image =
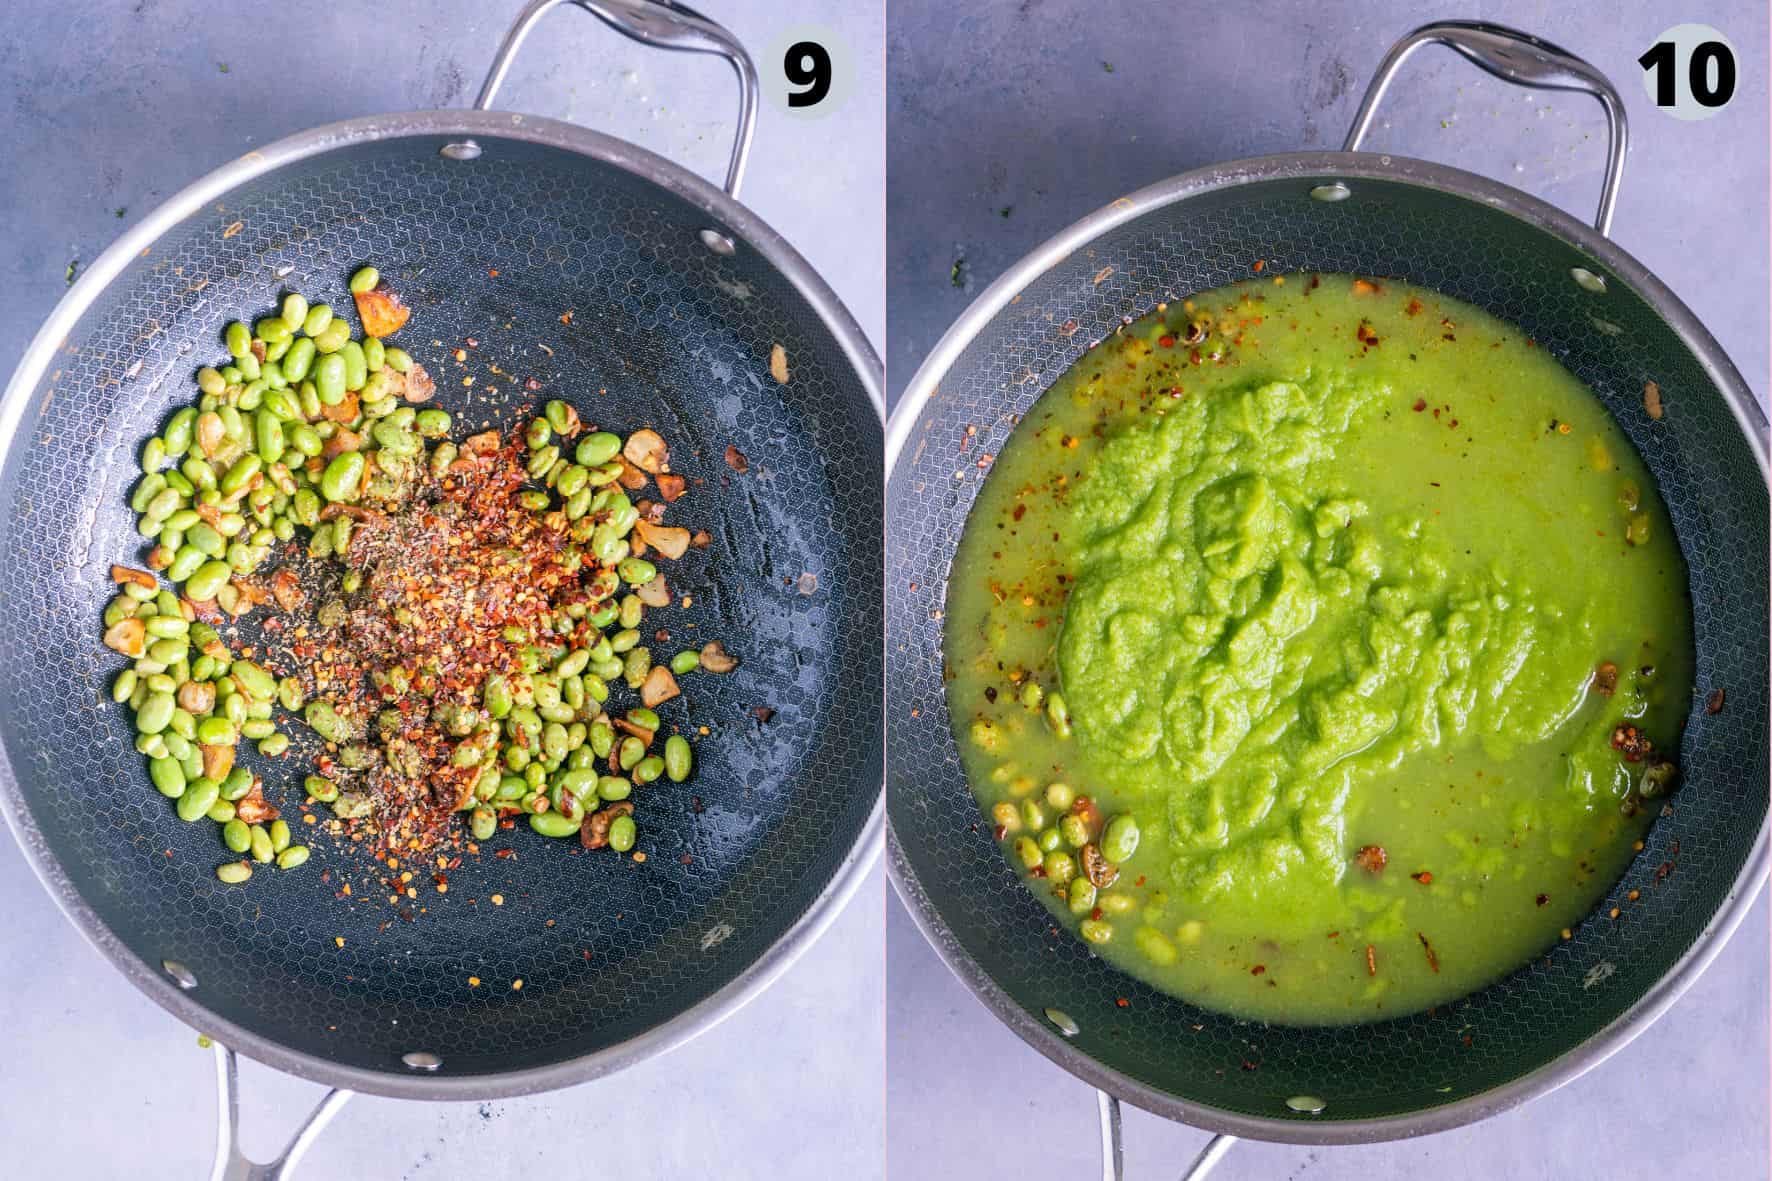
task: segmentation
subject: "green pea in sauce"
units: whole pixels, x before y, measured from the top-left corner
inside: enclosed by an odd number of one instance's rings
[[[1529,338],[1476,308],[1424,289],[1334,275],[1297,274],[1216,289],[1143,318],[1090,351],[1035,404],[997,459],[969,517],[947,593],[948,696],[975,795],[1026,883],[1110,962],[1170,994],[1238,1016],[1294,1024],[1349,1023],[1402,1015],[1469,994],[1543,952],[1592,909],[1621,874],[1667,786],[1694,679],[1687,575],[1665,510],[1639,457],[1596,398]]]

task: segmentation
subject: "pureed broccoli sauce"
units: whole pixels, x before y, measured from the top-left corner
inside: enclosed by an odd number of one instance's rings
[[[1676,773],[1671,761],[1694,688],[1687,576],[1666,511],[1641,460],[1597,398],[1515,327],[1430,290],[1339,275],[1296,274],[1241,283],[1160,308],[1090,351],[1033,406],[995,462],[971,513],[953,567],[945,616],[949,703],[971,784],[1006,853],[1057,917],[1111,963],[1169,993],[1238,1016],[1298,1024],[1360,1022],[1412,1012],[1465,995],[1528,961],[1591,911],[1621,874]]]

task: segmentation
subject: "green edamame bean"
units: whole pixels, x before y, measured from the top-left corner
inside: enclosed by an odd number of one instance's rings
[[[635,822],[630,815],[624,814],[616,817],[609,825],[608,838],[610,847],[619,853],[624,853],[633,848],[637,834]]]
[[[447,412],[440,409],[431,408],[419,411],[414,418],[414,427],[419,434],[427,438],[440,438],[448,433],[452,425],[452,418]]]
[[[378,269],[373,266],[363,266],[351,275],[349,282],[349,290],[354,294],[365,293],[374,289],[379,283],[380,277]]]
[[[628,557],[620,561],[617,568],[619,574],[623,580],[631,585],[640,586],[650,582],[657,574],[656,567],[650,562],[642,558]]]
[[[236,360],[250,354],[251,333],[245,324],[235,320],[227,325],[224,332],[224,340],[227,350]]]
[[[244,862],[230,862],[217,866],[216,875],[219,880],[228,884],[240,884],[251,878],[253,872],[250,865]]]
[[[188,789],[188,782],[182,763],[168,755],[150,760],[150,777],[157,790],[164,796],[175,799],[182,797]]]
[[[209,397],[218,397],[225,391],[227,383],[220,371],[210,366],[203,366],[197,371],[196,380],[201,392]]]
[[[281,460],[285,446],[285,438],[282,421],[268,409],[261,408],[254,415],[255,440],[257,457],[266,465],[273,464]]]
[[[371,336],[366,338],[362,343],[362,348],[367,369],[372,374],[381,371],[385,365],[386,353],[386,347],[383,341],[379,338]]]
[[[290,847],[291,833],[288,823],[279,818],[270,825],[269,832],[273,852],[280,853]]]
[[[330,326],[334,318],[334,311],[328,304],[320,303],[310,307],[303,321],[302,330],[309,338],[316,337]]]
[[[268,345],[288,340],[293,333],[289,326],[280,315],[261,318],[253,324],[253,335]]]
[[[288,428],[286,434],[287,444],[302,456],[311,458],[320,455],[324,447],[324,441],[314,428],[305,423],[296,423]]]
[[[293,341],[282,358],[279,366],[281,374],[288,383],[296,384],[304,380],[310,373],[317,351],[312,338],[303,337]]]
[[[304,718],[308,725],[326,741],[336,743],[344,743],[349,741],[351,736],[351,728],[329,703],[322,701],[311,701],[304,710]]]
[[[643,785],[654,781],[665,772],[665,764],[663,758],[657,755],[649,755],[644,758],[633,768],[632,777],[634,783]]]
[[[553,430],[563,436],[571,433],[569,428],[577,422],[577,415],[569,404],[558,399],[548,401],[544,409],[545,416]]]
[[[166,729],[171,722],[176,707],[176,701],[171,693],[158,692],[149,694],[136,714],[136,727],[139,734],[157,734]]]
[[[218,802],[219,786],[215,780],[201,777],[189,782],[186,790],[177,800],[176,810],[179,818],[187,823],[193,823],[206,817],[209,810]]]
[[[276,679],[266,670],[254,662],[242,659],[232,662],[230,673],[235,683],[249,698],[260,701],[267,701],[275,696],[277,684]]]
[[[259,863],[266,863],[271,861],[275,853],[269,833],[262,825],[255,824],[250,826],[249,832],[250,838],[250,856]]]
[[[313,368],[313,378],[320,401],[326,405],[337,405],[342,402],[346,391],[347,372],[345,359],[337,353],[333,352],[318,359]]]
[[[699,668],[700,662],[699,651],[691,649],[680,652],[673,657],[669,666],[673,674],[684,675]]]
[[[251,844],[250,829],[245,823],[236,818],[225,823],[222,829],[222,840],[231,851],[240,854],[248,853]]]
[[[1058,824],[1059,831],[1065,842],[1073,848],[1081,848],[1088,843],[1089,836],[1088,827],[1082,817],[1072,813],[1067,813],[1060,820]]]
[[[1055,734],[1061,738],[1069,738],[1073,732],[1066,702],[1060,692],[1054,690],[1045,697],[1045,715],[1049,725]]]
[[[237,727],[225,717],[212,715],[197,723],[196,731],[197,741],[204,745],[217,746],[233,746],[238,738]]]
[[[365,459],[361,452],[345,451],[336,456],[323,471],[320,481],[320,490],[327,500],[335,503],[354,501],[357,497],[365,466]]]
[[[580,826],[580,821],[550,810],[546,812],[531,812],[529,816],[530,828],[541,835],[552,838],[561,838],[576,835]]]
[[[395,371],[402,374],[409,373],[414,363],[409,353],[402,348],[395,346],[388,346],[385,352],[385,360],[387,365]]]
[[[305,863],[309,859],[310,851],[306,845],[291,845],[279,852],[276,858],[276,863],[279,869],[286,870],[294,869]]]
[[[363,389],[368,378],[368,370],[365,356],[359,342],[347,340],[340,349],[337,355],[342,358],[345,368],[345,388],[349,391],[357,391]]]
[[[681,735],[671,735],[666,741],[664,748],[664,768],[670,780],[674,782],[683,782],[691,772],[693,762],[692,749],[687,739]]]
[[[621,443],[619,436],[609,432],[595,432],[585,437],[577,446],[574,457],[578,464],[587,468],[595,468],[607,463],[620,451]]]
[[[1111,862],[1118,864],[1129,860],[1135,853],[1139,842],[1140,832],[1136,821],[1129,813],[1113,817],[1107,822],[1099,846],[1102,855]]]
[[[280,306],[280,316],[286,328],[292,333],[303,328],[309,309],[308,299],[298,293],[289,293],[283,299]]]

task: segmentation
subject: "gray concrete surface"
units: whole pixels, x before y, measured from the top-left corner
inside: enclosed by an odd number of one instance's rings
[[[1039,242],[1116,195],[1189,168],[1242,156],[1340,144],[1370,73],[1395,37],[1439,15],[1500,20],[1541,34],[1586,56],[1616,80],[1635,133],[1613,236],[1672,286],[1717,335],[1763,401],[1767,391],[1767,8],[1762,0],[1725,0],[1682,8],[1480,1],[1441,11],[1395,0],[1164,6],[1067,0],[969,5],[940,0],[893,0],[888,54],[889,387],[897,394],[942,332],[985,285]],[[1701,1176],[1756,1181],[1768,1177],[1768,908],[1764,896],[1709,972],[1667,1016],[1609,1062],[1551,1096],[1479,1126],[1403,1143],[1340,1149],[1240,1145],[1214,1173],[1215,1181],[1446,1179],[1473,1181]],[[941,966],[894,897],[888,915],[888,1141],[893,1175],[983,1178],[1097,1176],[1093,1096],[1009,1033]],[[1604,124],[1590,98],[1511,91],[1444,50],[1428,47],[1403,71],[1368,145],[1483,171],[1589,217],[1598,194]],[[1730,108],[1705,123],[1679,123],[1650,108],[1635,60],[1666,27],[1688,19],[1717,25],[1741,52],[1741,89]],[[1206,1139],[1202,1132],[1129,1111],[1126,1128],[1128,1178],[1175,1177]]]
[[[8,371],[65,287],[66,266],[91,259],[126,226],[208,169],[281,135],[352,115],[469,103],[518,0],[393,0],[372,6],[141,0],[131,3],[12,3],[0,52],[0,332],[0,367]],[[422,1181],[519,1176],[865,1178],[882,1176],[882,879],[877,872],[821,941],[766,994],[696,1041],[610,1079],[524,1101],[431,1105],[360,1099],[346,1108],[308,1159],[306,1177]],[[0,887],[10,912],[0,949],[0,1021],[11,1033],[0,1081],[0,1176],[25,1179],[190,1178],[205,1175],[214,1126],[210,1057],[189,1031],[131,989],[61,918],[8,839],[0,839]],[[809,22],[838,30],[854,48],[858,75],[845,109],[811,122],[763,109],[744,199],[820,268],[878,345],[883,339],[882,7],[834,0],[707,0],[701,5],[759,54],[790,26]],[[499,105],[576,120],[658,151],[717,181],[723,173],[736,101],[730,70],[717,60],[647,52],[576,11],[553,14],[519,60]],[[248,1151],[271,1156],[318,1089],[249,1064],[243,1077]]]

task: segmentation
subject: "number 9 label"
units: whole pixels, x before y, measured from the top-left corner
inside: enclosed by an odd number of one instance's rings
[[[852,92],[855,76],[854,59],[842,37],[826,26],[796,25],[779,33],[758,63],[763,91],[774,107],[799,118],[820,118],[841,108]]]

